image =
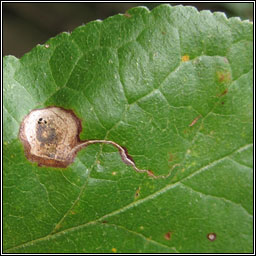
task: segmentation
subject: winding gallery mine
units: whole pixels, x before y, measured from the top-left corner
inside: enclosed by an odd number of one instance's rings
[[[137,168],[134,162],[125,149],[118,144],[112,141],[102,140],[92,140],[80,141],[79,136],[82,129],[81,121],[71,110],[67,110],[59,107],[48,107],[48,108],[32,110],[23,120],[19,132],[19,136],[24,146],[26,157],[33,162],[37,162],[39,166],[44,165],[44,166],[59,167],[65,168],[74,161],[74,159],[78,151],[91,144],[100,143],[110,144],[116,147],[120,154],[122,161],[127,165],[132,166],[135,171],[140,172],[146,172],[150,177],[155,177],[152,171],[148,170],[144,170]]]

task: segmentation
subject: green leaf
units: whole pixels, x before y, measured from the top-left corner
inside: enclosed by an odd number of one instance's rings
[[[131,9],[124,15],[116,15],[105,20],[91,22],[74,30],[71,34],[63,33],[36,47],[20,59],[10,56],[4,58],[4,148],[3,240],[4,252],[15,253],[122,253],[126,252],[163,253],[246,253],[253,252],[253,143],[253,93],[253,23],[235,18],[228,19],[221,13],[199,12],[192,7],[161,5],[150,12],[142,7]],[[126,147],[139,169],[147,169],[163,177],[153,178],[144,173],[137,173],[123,162],[116,148],[110,145],[98,144],[91,145],[79,152],[73,164],[64,169],[40,167],[26,159],[23,147],[18,137],[19,128],[23,118],[32,110],[53,105],[73,110],[82,121],[83,129],[80,135],[81,140],[92,139],[102,139],[111,140]],[[209,237],[217,235],[212,242]]]

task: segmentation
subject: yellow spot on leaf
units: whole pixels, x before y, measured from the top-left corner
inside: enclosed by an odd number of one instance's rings
[[[112,248],[112,252],[115,253],[117,252],[117,249],[116,248]]]
[[[189,55],[185,55],[183,56],[182,57],[182,62],[186,62],[189,61],[190,58]]]

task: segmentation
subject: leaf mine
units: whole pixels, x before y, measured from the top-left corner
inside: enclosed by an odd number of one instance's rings
[[[24,146],[26,157],[33,162],[37,162],[40,167],[41,165],[55,167],[67,167],[73,160],[75,156],[75,151],[72,155],[70,154],[73,148],[80,142],[79,138],[79,134],[81,131],[81,122],[72,111],[63,109],[58,107],[49,107],[42,109],[37,109],[30,112],[24,119],[21,125],[19,133],[19,137]]]
[[[141,173],[146,172],[151,178],[166,178],[170,175],[155,176],[151,170],[144,170],[137,168],[133,160],[125,148],[112,141],[104,140],[91,140],[81,141],[79,135],[82,130],[81,120],[75,115],[73,111],[54,106],[41,109],[32,110],[22,121],[19,132],[19,137],[24,147],[26,157],[30,161],[37,162],[39,166],[44,166],[65,168],[73,162],[78,152],[83,148],[91,144],[99,143],[110,144],[117,148],[120,154],[122,161],[127,165],[133,167],[134,170]]]

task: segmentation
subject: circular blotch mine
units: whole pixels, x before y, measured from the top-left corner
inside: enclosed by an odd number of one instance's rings
[[[23,120],[19,132],[19,137],[24,146],[26,156],[31,162],[36,162],[40,165],[56,167],[67,167],[73,160],[77,152],[71,150],[80,143],[79,134],[81,131],[81,121],[71,110],[67,110],[59,107],[49,107],[47,108],[32,110]]]

